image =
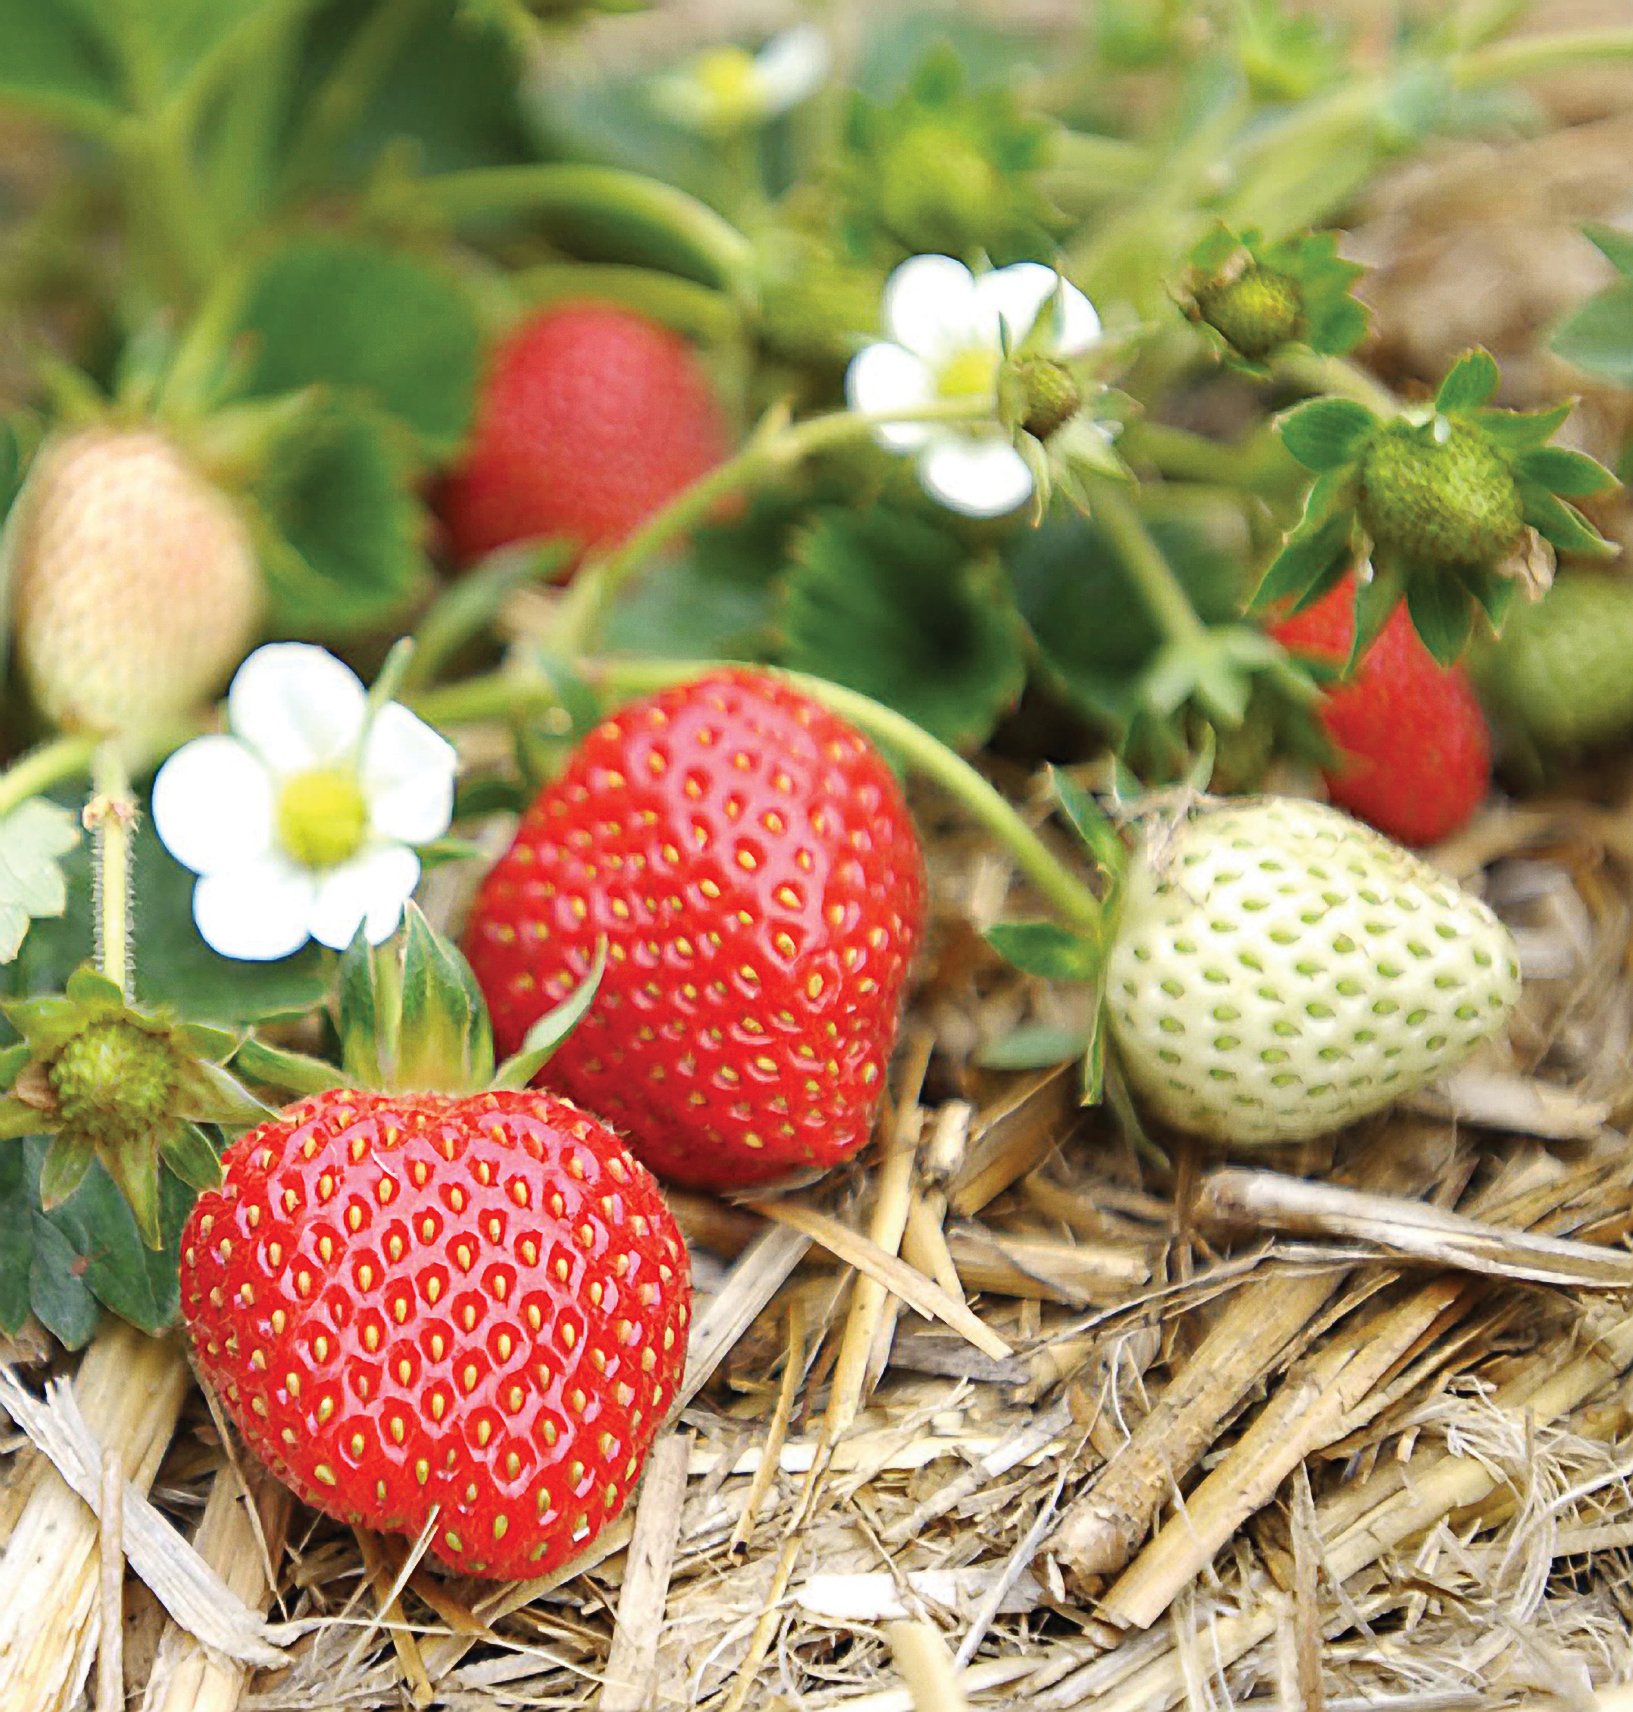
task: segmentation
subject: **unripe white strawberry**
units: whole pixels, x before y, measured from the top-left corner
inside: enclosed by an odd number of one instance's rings
[[[232,501],[195,469],[175,443],[157,431],[103,426],[61,436],[42,447],[7,523],[4,547],[11,587],[13,637],[21,670],[41,711],[62,727],[113,731],[184,713],[217,691],[253,639],[261,604],[261,580],[247,527]]]
[[[1107,967],[1106,996],[1111,1027],[1126,1074],[1148,1107],[1174,1126],[1230,1145],[1258,1145],[1307,1139],[1349,1123],[1445,1073],[1502,1026],[1518,995],[1519,973],[1512,939],[1488,908],[1426,863],[1332,807],[1292,799],[1262,798],[1208,804],[1132,865]]]

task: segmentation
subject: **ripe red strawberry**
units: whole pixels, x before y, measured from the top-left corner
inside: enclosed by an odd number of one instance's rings
[[[231,500],[204,478],[172,441],[154,430],[105,427],[86,429],[49,442],[38,455],[7,523],[4,557],[12,588],[13,624],[20,666],[35,700],[47,717],[64,726],[113,730],[189,712],[219,688],[252,640],[261,607],[262,581],[246,524]]]
[[[582,303],[551,308],[526,319],[494,352],[467,460],[445,486],[441,510],[455,554],[464,563],[509,543],[551,535],[567,536],[588,550],[613,545],[726,456],[727,431],[708,378],[690,348],[671,331],[635,313],[609,305]]]
[[[1404,606],[1398,606],[1348,682],[1332,687],[1321,708],[1322,723],[1342,758],[1341,766],[1325,775],[1330,800],[1403,843],[1422,846],[1450,835],[1467,822],[1487,792],[1491,765],[1489,729],[1463,666],[1442,667],[1416,635]],[[1346,661],[1354,638],[1353,583],[1348,578],[1312,606],[1272,626],[1272,635],[1291,651],[1334,662]]]
[[[649,1175],[601,1123],[549,1093],[496,1091],[464,1096],[333,1091],[313,1096],[241,1138],[226,1154],[223,1185],[199,1198],[182,1237],[181,1298],[197,1363],[258,1455],[307,1502],[351,1524],[417,1537],[436,1512],[430,1551],[456,1571],[505,1579],[544,1574],[583,1550],[623,1506],[679,1384],[690,1304],[687,1250]]]
[[[662,1176],[707,1187],[740,1186],[838,1162],[864,1145],[881,1091],[909,963],[923,924],[922,862],[913,826],[895,780],[865,738],[828,710],[766,673],[724,669],[624,708],[594,731],[525,816],[512,846],[488,877],[476,901],[465,950],[485,994],[501,1051],[513,1050],[532,1022],[584,979],[603,934],[610,954],[594,1005],[550,1063],[549,1079],[627,1131],[632,1149]]]

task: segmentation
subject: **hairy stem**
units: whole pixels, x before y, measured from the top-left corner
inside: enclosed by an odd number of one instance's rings
[[[84,821],[92,834],[96,901],[95,920],[96,959],[102,974],[119,985],[127,1000],[132,997],[134,953],[131,923],[133,837],[138,813],[125,761],[115,741],[109,740],[99,747],[93,765],[94,793],[85,810]]]

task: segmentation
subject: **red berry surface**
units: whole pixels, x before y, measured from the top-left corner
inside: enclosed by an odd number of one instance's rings
[[[707,375],[690,347],[673,332],[627,309],[584,302],[548,309],[525,320],[497,348],[491,360],[467,459],[445,486],[441,511],[455,555],[465,563],[509,543],[555,535],[592,550],[616,543],[727,455],[728,433]]]
[[[631,1148],[662,1176],[705,1187],[728,1188],[831,1165],[863,1146],[881,1093],[910,961],[923,926],[922,856],[895,778],[863,736],[817,703],[767,674],[729,669],[626,706],[592,733],[524,817],[513,845],[487,878],[475,904],[465,948],[487,998],[501,1050],[515,1050],[531,1024],[587,975],[601,935],[610,947],[605,976],[587,1016],[547,1065],[545,1077],[626,1130]]]
[[[1462,666],[1443,667],[1429,654],[1402,606],[1398,606],[1348,682],[1332,686],[1323,701],[1320,718],[1343,763],[1325,775],[1331,801],[1405,844],[1424,845],[1451,835],[1468,821],[1488,790],[1491,762],[1489,731],[1472,684]],[[1348,578],[1309,608],[1272,626],[1272,634],[1289,650],[1332,663],[1347,660],[1354,636],[1354,583]]]
[[[335,1091],[310,1098],[244,1136],[227,1151],[223,1185],[198,1199],[182,1237],[181,1300],[197,1364],[258,1456],[306,1502],[350,1524],[417,1537],[436,1511],[430,1551],[459,1572],[506,1579],[542,1575],[583,1550],[624,1505],[681,1379],[689,1311],[689,1267],[684,1243],[650,1176],[602,1123],[547,1092],[492,1092],[464,1097]]]

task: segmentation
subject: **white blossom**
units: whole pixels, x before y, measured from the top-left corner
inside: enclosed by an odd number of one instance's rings
[[[1035,351],[1041,356],[1065,361],[1085,353],[1100,337],[1100,318],[1088,298],[1049,267],[1027,261],[975,276],[963,263],[943,255],[917,255],[897,267],[884,287],[883,318],[887,340],[868,345],[853,358],[847,374],[847,397],[853,411],[887,417],[892,410],[918,411],[941,401],[984,398],[991,401],[993,420],[964,425],[906,421],[882,424],[875,437],[890,449],[915,454],[922,485],[941,503],[971,516],[992,517],[1008,513],[1030,498],[1034,481],[1025,461],[996,421],[998,381],[1006,350],[1018,346],[1053,299],[1052,319]]]
[[[393,702],[371,711],[365,686],[343,662],[315,645],[280,643],[261,647],[241,665],[226,698],[229,732],[189,741],[166,761],[153,785],[152,810],[156,833],[175,858],[197,874],[192,907],[200,935],[221,955],[244,960],[272,960],[291,954],[312,937],[337,950],[348,945],[361,925],[372,944],[392,934],[421,875],[415,847],[442,836],[451,822],[456,759],[453,747],[409,710]]]
[[[733,131],[762,124],[806,100],[820,88],[832,68],[832,55],[826,36],[815,24],[805,23],[777,35],[755,54],[735,45],[716,46],[700,53],[678,71],[655,80],[652,87],[653,102],[673,120],[698,130]]]

